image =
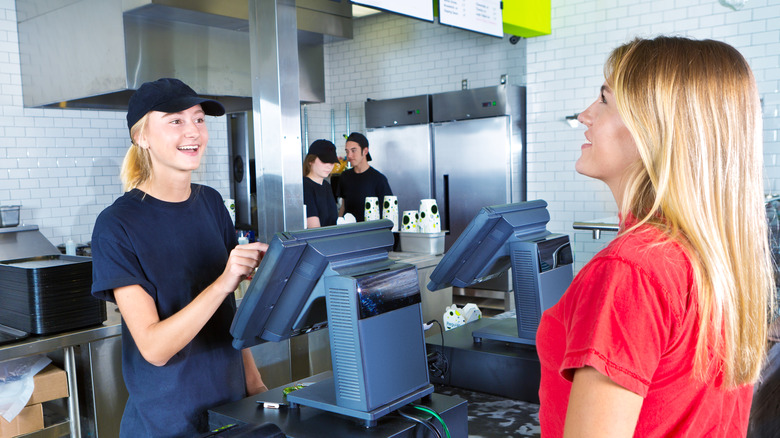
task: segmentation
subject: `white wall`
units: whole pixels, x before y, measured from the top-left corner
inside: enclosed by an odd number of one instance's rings
[[[364,130],[363,105],[365,98],[387,98],[460,89],[461,79],[468,78],[471,88],[497,84],[501,74],[509,73],[511,83],[528,86],[528,199],[545,199],[548,203],[552,218],[549,227],[552,231],[569,233],[574,241],[578,269],[615,235],[605,232],[599,240],[593,240],[590,232],[572,230],[572,222],[616,216],[617,211],[611,194],[603,183],[578,175],[573,168],[584,137],[582,128],[571,129],[564,121],[565,116],[580,112],[594,100],[603,81],[602,65],[611,49],[635,36],[651,36],[664,33],[723,40],[733,45],[745,55],[754,70],[764,102],[766,147],[767,189],[780,192],[780,139],[780,92],[780,4],[775,0],[750,0],[742,10],[734,11],[723,6],[716,0],[552,0],[552,35],[525,39],[513,47],[506,38],[501,40],[439,25],[386,14],[356,20],[353,40],[329,44],[326,48],[327,103],[308,106],[310,140],[331,135],[330,110],[335,110],[337,136],[346,131],[345,108],[348,102],[350,110],[350,130]]]
[[[609,240],[609,235],[596,242],[585,232],[573,232],[571,222],[615,215],[615,206],[604,184],[577,175],[573,169],[582,141],[582,129],[568,128],[563,117],[583,110],[595,97],[602,80],[601,66],[610,49],[632,37],[668,33],[720,39],[735,45],[748,59],[755,72],[764,101],[766,149],[767,189],[780,193],[780,92],[780,4],[775,0],[749,0],[743,10],[734,12],[713,0],[552,0],[552,34],[510,45],[508,38],[498,39],[399,16],[381,14],[355,20],[354,39],[325,45],[327,104],[307,105],[309,141],[331,137],[331,108],[334,113],[338,148],[343,147],[342,133],[364,130],[362,103],[368,98],[389,98],[460,89],[462,79],[468,79],[471,88],[497,84],[502,74],[509,74],[510,82],[528,86],[528,199],[541,198],[550,202],[551,230],[574,235],[578,267]],[[37,225],[55,245],[70,237],[79,242],[89,241],[96,214],[121,194],[118,171],[129,142],[123,112],[37,109],[23,108],[14,0],[0,0],[0,205],[22,203],[22,221]],[[213,186],[225,196],[229,193],[225,118],[208,118],[211,137],[206,158],[194,180]],[[350,105],[350,127],[346,126],[345,108]]]
[[[25,108],[23,104],[15,5],[15,0],[0,0],[0,205],[22,204],[21,221],[25,224],[38,225],[42,233],[56,246],[71,238],[77,242],[89,242],[96,215],[123,193],[119,177],[119,167],[130,143],[124,112]],[[229,196],[226,127],[225,118],[209,118],[210,140],[205,159],[193,180],[213,186],[225,197]]]

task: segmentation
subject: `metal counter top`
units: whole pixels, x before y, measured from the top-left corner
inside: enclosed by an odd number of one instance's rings
[[[106,306],[107,320],[101,325],[90,327],[52,335],[37,336],[33,335],[18,342],[7,344],[0,346],[0,362],[11,359],[49,352],[67,347],[86,344],[98,340],[121,335],[121,318],[114,304],[108,302]]]
[[[594,239],[599,239],[601,231],[614,232],[619,232],[619,218],[615,216],[613,217],[604,218],[591,221],[575,221],[573,224],[573,229],[578,230],[588,230],[592,231]]]

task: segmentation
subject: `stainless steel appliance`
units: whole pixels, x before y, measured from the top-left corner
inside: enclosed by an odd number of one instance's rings
[[[370,152],[372,157],[371,165],[387,177],[394,195],[398,197],[400,215],[406,210],[418,210],[420,199],[432,198],[434,191],[432,133],[430,122],[430,95],[423,95],[403,98],[382,100],[368,100],[365,104],[365,113]]]
[[[526,201],[526,151],[525,87],[510,85],[497,86],[388,100],[370,100],[365,103],[367,134],[374,167],[386,175],[393,191],[399,200],[399,211],[417,209],[421,198],[436,198],[440,211],[443,230],[450,231],[445,240],[445,250],[451,246],[482,206]]]

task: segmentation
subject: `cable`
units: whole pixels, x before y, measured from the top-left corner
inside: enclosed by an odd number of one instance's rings
[[[404,413],[399,409],[397,412],[403,417],[413,421],[421,424],[427,428],[438,438],[442,438],[442,437],[438,430],[432,425],[425,420],[419,418],[409,414]]]
[[[435,350],[427,354],[427,359],[429,371],[432,377],[442,378],[447,374],[449,366],[447,358],[444,352],[444,346],[443,327],[435,318],[425,324],[430,325],[434,322],[439,325],[441,340],[441,351],[437,351]]]
[[[430,414],[437,418],[442,425],[447,438],[451,438],[448,428],[446,424],[439,414],[434,410],[430,408],[424,406],[411,404],[415,409],[421,410]]]
[[[444,339],[443,334],[444,330],[441,324],[438,320],[434,319],[433,319],[429,321],[425,324],[431,324],[435,322],[439,327],[440,329],[441,342],[442,352],[444,348]]]

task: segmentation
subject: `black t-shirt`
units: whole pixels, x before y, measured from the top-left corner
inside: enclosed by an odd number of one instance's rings
[[[389,196],[393,194],[386,177],[371,166],[367,170],[361,173],[357,173],[352,169],[345,170],[341,175],[337,191],[337,197],[344,198],[345,212],[353,214],[358,222],[364,221],[365,197],[379,197],[379,206],[383,206],[384,196]]]
[[[303,196],[307,217],[318,217],[322,226],[336,225],[338,216],[338,208],[330,185],[328,181],[324,181],[321,185],[307,177],[303,177]]]
[[[159,200],[137,189],[125,193],[98,216],[92,236],[93,296],[114,302],[113,289],[138,284],[153,298],[161,321],[185,307],[223,272],[230,252],[237,243],[234,227],[220,194],[210,187],[193,184],[190,198],[183,202],[172,203]],[[194,436],[208,431],[207,408],[246,397],[246,386],[241,352],[232,347],[232,338],[229,331],[236,308],[234,297],[231,293],[222,303],[194,339],[163,366],[152,365],[143,358],[124,322],[122,326],[122,372],[129,395],[121,422],[120,437],[165,436]]]

